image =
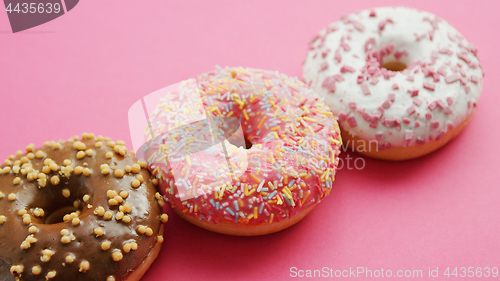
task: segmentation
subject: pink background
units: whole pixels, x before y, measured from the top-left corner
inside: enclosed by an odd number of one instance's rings
[[[500,1],[230,1],[149,1],[84,0],[63,17],[18,34],[12,34],[5,11],[0,11],[0,132],[2,136],[0,158],[4,158],[32,142],[39,146],[46,140],[66,139],[83,132],[93,132],[130,142],[127,117],[128,108],[140,98],[161,88],[212,69],[215,65],[244,66],[274,70],[300,77],[308,40],[323,27],[345,14],[371,7],[402,4],[430,11],[447,20],[477,47],[486,74],[484,88],[476,115],[464,132],[441,150],[417,160],[395,163],[366,159],[365,170],[340,169],[332,193],[303,221],[286,231],[261,237],[243,238],[211,233],[191,225],[167,210],[170,215],[162,253],[142,280],[185,280],[208,279],[227,280],[290,279],[290,267],[305,269],[364,267],[374,270],[422,269],[427,280],[428,268],[438,268],[441,277],[446,267],[500,267],[500,244],[499,133],[498,128],[500,96],[499,43],[500,45]],[[359,157],[353,153],[343,153],[343,157]]]

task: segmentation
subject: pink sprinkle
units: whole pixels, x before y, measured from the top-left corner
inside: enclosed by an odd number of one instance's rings
[[[437,72],[439,74],[443,76],[446,76],[446,71],[445,67],[440,67]]]
[[[437,120],[433,121],[431,121],[431,128],[435,129],[439,127],[439,121]]]
[[[344,112],[346,111],[341,111],[339,114],[338,118],[339,122],[344,122],[346,120],[347,116],[349,113]]]
[[[449,106],[447,106],[444,111],[446,115],[447,113],[449,115],[453,113],[453,109]]]
[[[383,133],[379,133],[375,135],[375,139],[379,142],[381,141],[383,137]]]
[[[365,27],[364,26],[364,25],[359,22],[355,21],[352,22],[353,25],[358,31],[363,32]]]
[[[362,118],[366,120],[367,121],[371,121],[372,116],[369,114],[369,113],[365,112],[362,114]]]
[[[446,98],[448,105],[452,105],[454,98],[452,97],[448,97]]]
[[[345,79],[342,75],[338,74],[336,74],[332,76],[337,82],[340,82],[345,80]]]
[[[411,123],[411,119],[409,118],[405,117],[402,119],[403,123],[408,124],[409,124]]]
[[[357,107],[356,102],[349,102],[348,105],[349,108],[353,110],[355,110]]]
[[[420,126],[420,122],[419,121],[415,121],[415,123],[414,127],[417,128]]]
[[[479,83],[480,80],[479,77],[475,76],[471,76],[471,82],[475,83],[475,84]]]
[[[394,83],[392,86],[392,89],[395,90],[399,89],[399,88],[398,84]]]
[[[334,58],[337,62],[338,63],[342,62],[341,61],[341,59],[340,48],[336,50]]]
[[[425,144],[425,139],[424,139],[420,137],[416,139],[418,140],[415,142],[419,145],[421,145]]]
[[[466,52],[460,52],[462,53],[458,53],[457,56],[460,59],[467,63],[470,63],[470,57],[469,59]]]
[[[387,100],[385,100],[383,104],[382,103],[382,107],[385,109],[388,109],[392,103],[388,98]]]
[[[435,101],[431,102],[428,106],[428,108],[432,111],[437,107],[437,103],[438,102]]]
[[[459,75],[455,73],[455,74],[450,75],[445,78],[446,83],[449,84],[457,81],[461,78],[460,77]]]
[[[321,56],[323,57],[321,58],[325,58],[328,54],[330,51],[330,49],[326,49],[326,50],[322,52]]]
[[[471,88],[468,84],[466,87],[465,85],[465,91],[467,94],[471,92]]]
[[[442,100],[437,100],[436,102],[438,106],[442,109],[444,109],[446,107],[446,103]]]
[[[379,82],[379,78],[377,77],[373,77],[370,82],[370,84],[375,85]]]
[[[414,135],[413,131],[411,130],[407,130],[405,133],[405,140],[407,140],[407,141],[412,139]]]
[[[347,118],[347,122],[351,128],[353,128],[357,126],[357,123],[354,117],[355,116],[350,116],[348,117]]]
[[[394,93],[389,93],[388,98],[391,102],[394,102],[396,97],[396,94]]]
[[[362,114],[366,111],[365,110],[364,108],[360,108],[356,109],[356,112],[360,114]]]
[[[340,71],[341,73],[350,72],[352,73],[356,71],[355,70],[354,68],[350,66],[345,65],[341,67]]]
[[[364,81],[363,75],[362,77],[361,75],[357,77],[357,83],[360,84]]]
[[[418,106],[420,106],[423,102],[420,98],[416,97],[413,99],[413,103]]]
[[[366,83],[362,83],[361,86],[362,91],[364,95],[368,95],[372,93],[370,92],[369,88],[369,85],[365,82]]]
[[[411,96],[412,97],[418,96],[419,90],[415,89],[413,90],[407,90],[407,91]]]
[[[407,111],[409,115],[411,115],[416,112],[416,108],[412,105],[411,106],[407,108]]]
[[[322,83],[322,87],[326,88],[329,92],[335,92],[335,85],[336,79],[333,77],[326,77],[324,81]]]
[[[376,17],[376,14],[374,10],[371,10],[369,16],[370,17]]]
[[[433,117],[432,113],[426,113],[425,118],[427,119],[425,120],[429,120],[432,119],[432,115]]]
[[[323,62],[321,65],[320,71],[323,71],[327,69],[328,67],[328,63],[327,62]]]
[[[381,106],[380,105],[377,109],[379,112],[384,113],[385,109]]]
[[[423,82],[423,87],[426,89],[433,91],[435,90],[435,85],[431,83],[427,82]]]
[[[414,77],[412,75],[408,75],[406,79],[406,80],[410,81],[414,81]]]

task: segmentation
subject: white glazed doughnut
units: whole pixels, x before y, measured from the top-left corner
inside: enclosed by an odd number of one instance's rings
[[[465,40],[462,35],[447,22],[430,13],[403,7],[387,7],[363,11],[346,16],[322,30],[311,42],[303,70],[304,81],[325,98],[325,101],[339,121],[345,144],[363,154],[377,158],[392,160],[404,160],[418,157],[434,151],[456,136],[471,119],[482,90],[483,71],[477,56],[477,49]]]

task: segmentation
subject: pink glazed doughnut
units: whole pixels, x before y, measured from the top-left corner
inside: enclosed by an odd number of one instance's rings
[[[173,133],[154,142],[155,147],[149,155],[148,160],[153,174],[160,178],[160,191],[177,214],[192,223],[208,230],[226,234],[244,236],[261,235],[278,231],[288,227],[299,221],[315,207],[331,190],[337,168],[341,142],[340,130],[333,115],[319,97],[301,81],[276,72],[239,67],[219,69],[200,75],[196,80],[184,81],[178,91],[171,92],[161,100],[151,118],[151,126],[156,130],[160,128],[169,130],[179,126],[180,122],[198,117],[232,116],[241,121],[241,131],[246,143],[238,147],[226,139],[221,143],[191,154],[175,157],[171,154],[167,165],[160,164],[166,153],[176,151],[178,147],[199,147],[207,141],[201,130],[192,127],[180,133]],[[203,102],[187,99],[187,92],[197,88]],[[187,195],[179,192],[180,188],[187,188]],[[193,134],[186,133],[194,130]]]
[[[387,7],[362,11],[346,16],[322,30],[311,42],[303,70],[304,79],[325,101],[339,121],[345,145],[362,154],[376,158],[390,160],[404,160],[419,157],[438,149],[456,136],[471,120],[482,90],[483,72],[475,47],[466,41],[462,35],[447,22],[430,13],[403,7]]]

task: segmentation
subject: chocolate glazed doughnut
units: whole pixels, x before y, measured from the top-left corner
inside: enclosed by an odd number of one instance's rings
[[[35,149],[33,145],[27,145],[25,155],[20,151],[8,158],[0,170],[0,280],[138,280],[156,257],[163,241],[163,222],[167,222],[168,216],[162,213],[163,199],[156,189],[157,180],[151,177],[145,162],[139,161],[125,148],[123,141],[112,142],[111,139],[84,133],[81,139],[75,137],[66,142],[46,142],[42,149]]]

